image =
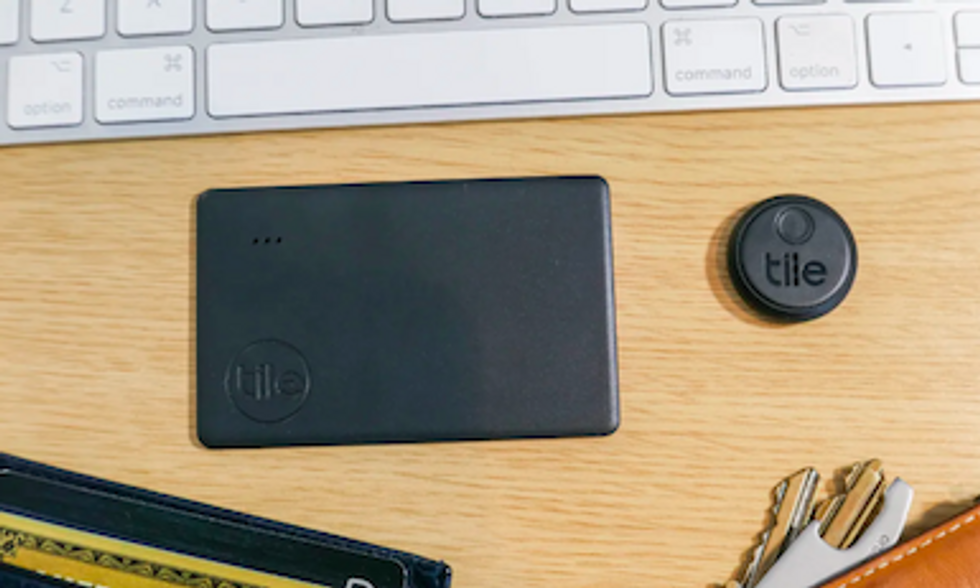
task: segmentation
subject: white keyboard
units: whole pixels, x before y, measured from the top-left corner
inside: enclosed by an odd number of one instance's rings
[[[0,144],[9,144],[417,122],[589,114],[978,99],[980,95],[980,2],[799,0],[0,0]]]

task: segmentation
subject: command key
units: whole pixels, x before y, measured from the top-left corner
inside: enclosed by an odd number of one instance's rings
[[[671,21],[665,24],[663,30],[666,88],[669,93],[675,95],[723,94],[762,92],[767,85],[766,59],[764,41],[764,29],[761,21],[753,18],[735,18],[735,19]]]
[[[142,122],[191,119],[195,111],[194,74],[194,52],[188,47],[170,47],[107,51],[98,53],[96,60],[95,116],[100,123]]]

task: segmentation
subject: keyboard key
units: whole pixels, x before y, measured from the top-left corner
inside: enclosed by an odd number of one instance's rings
[[[489,17],[546,15],[554,13],[557,9],[557,0],[478,0],[479,11],[482,16]]]
[[[788,90],[847,89],[857,85],[857,52],[854,22],[849,16],[841,15],[816,16],[796,16],[780,18],[777,23],[777,32],[780,75],[781,85]]]
[[[465,14],[465,0],[387,0],[388,18],[395,22],[404,22],[434,20],[442,20],[461,19]]]
[[[666,86],[668,93],[675,95],[689,95],[761,92],[767,85],[767,80],[762,21],[752,18],[735,18],[720,20],[698,20],[672,21],[665,24],[663,28]]]
[[[31,0],[31,37],[38,42],[53,41],[76,40],[102,37],[105,33],[106,23],[106,7],[105,0]]]
[[[372,21],[374,17],[373,0],[297,0],[296,8],[298,24],[305,26],[364,24]]]
[[[737,0],[661,0],[661,4],[664,8],[671,9],[685,9],[706,8],[731,7],[737,5]]]
[[[190,119],[194,113],[194,54],[189,47],[156,47],[141,49],[105,51],[96,55],[95,116],[100,123],[109,123]]]
[[[19,129],[79,125],[83,119],[83,62],[80,54],[72,52],[55,54],[12,57],[9,62],[8,83],[8,104],[7,121],[12,128]]]
[[[19,4],[20,0],[0,0],[0,45],[8,45],[16,43],[19,38]]]
[[[660,0],[660,5],[671,10],[683,10],[691,8],[726,8],[737,5],[737,0]]]
[[[959,64],[959,72],[962,82],[966,84],[980,84],[980,48],[969,48],[958,50]]]
[[[193,28],[194,11],[194,0],[118,0],[118,31],[125,36],[132,36],[166,34],[178,34],[191,32]]]
[[[943,85],[946,81],[945,45],[942,20],[937,13],[880,13],[869,16],[867,21],[871,77],[873,84],[880,87],[930,86]]]
[[[645,10],[648,6],[648,0],[570,0],[570,7],[572,11],[583,13],[604,13],[634,11]]]
[[[957,45],[961,47],[976,47],[980,46],[980,12],[960,12],[955,16],[956,39]]]
[[[459,105],[496,104],[560,100],[603,99],[648,96],[653,89],[649,27],[643,24],[617,24],[409,34],[212,45],[207,52],[208,110],[214,117],[227,117]]]
[[[283,0],[207,0],[206,12],[207,26],[214,31],[227,31],[250,30],[273,29],[281,27],[284,23],[284,9]]]
[[[769,6],[792,5],[817,4],[824,4],[827,0],[753,0],[753,4],[761,6]]]

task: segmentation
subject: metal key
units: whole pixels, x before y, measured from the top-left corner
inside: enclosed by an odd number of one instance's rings
[[[820,534],[821,522],[816,520],[810,523],[770,569],[763,579],[757,584],[756,588],[811,588],[822,584],[859,565],[878,554],[894,546],[898,541],[905,526],[914,494],[912,488],[900,479],[895,479],[885,492],[880,511],[853,545],[845,549],[839,549],[828,544]]]
[[[818,473],[813,468],[806,468],[784,480],[773,489],[774,501],[771,511],[770,525],[760,536],[759,544],[753,552],[752,558],[743,573],[741,582],[729,582],[725,588],[753,588],[777,560],[787,547],[797,536],[809,522],[813,506],[814,495],[819,479]]]
[[[826,512],[820,512],[821,528],[821,536],[828,545],[841,549],[850,547],[857,539],[871,515],[880,505],[886,485],[884,471],[880,460],[874,459],[863,465],[859,464],[854,467],[847,479],[845,493],[832,499]]]
[[[832,496],[818,504],[815,508],[813,519],[821,521],[830,521],[835,517],[846,495],[846,490],[854,483],[862,468],[862,464],[854,464],[846,475],[844,484],[845,492],[838,494]]]
[[[777,566],[779,570],[774,577],[786,580],[793,578],[799,588],[806,588],[814,584],[805,582],[824,572],[828,578],[845,570],[843,566],[856,565],[868,557],[895,544],[904,525],[912,498],[912,488],[898,479],[888,489],[889,500],[886,505],[886,485],[883,467],[879,460],[871,460],[867,463],[854,465],[845,477],[844,492],[830,498],[813,509],[813,494],[818,478],[814,470],[806,469],[786,479],[775,488],[770,527],[760,535],[760,542],[742,576],[741,582],[729,581],[724,588],[792,588],[772,580],[767,572]],[[811,564],[800,564],[800,557],[813,559]],[[784,559],[798,562],[792,566],[782,563]],[[790,549],[796,555],[786,556]]]

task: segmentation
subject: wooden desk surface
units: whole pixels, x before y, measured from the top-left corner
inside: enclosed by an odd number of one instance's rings
[[[457,587],[705,587],[728,579],[764,522],[772,484],[802,465],[816,465],[825,475],[853,461],[876,456],[915,487],[914,527],[937,521],[980,492],[980,104],[619,117],[350,130],[2,149],[0,158],[0,451],[111,479],[446,559],[455,568]],[[196,194],[211,187],[580,173],[602,173],[612,186],[621,371],[622,429],[610,438],[593,439],[213,452],[196,445],[192,431],[192,203]],[[860,267],[855,288],[840,310],[811,324],[778,328],[751,317],[734,300],[720,267],[720,242],[740,208],[785,191],[810,194],[833,204],[851,224],[859,243]]]

